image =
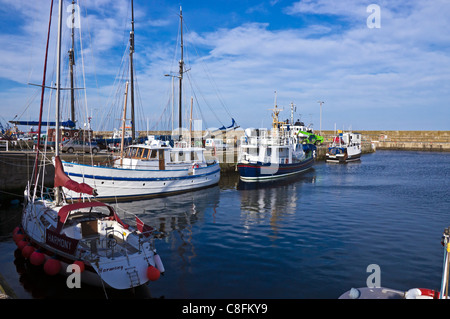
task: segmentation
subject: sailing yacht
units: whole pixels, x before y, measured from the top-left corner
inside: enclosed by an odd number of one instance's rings
[[[112,162],[112,165],[89,165],[67,162],[62,162],[65,171],[74,181],[87,183],[96,188],[98,193],[95,199],[103,201],[116,201],[140,199],[183,192],[212,186],[218,184],[220,177],[220,166],[218,160],[214,158],[207,160],[204,153],[205,149],[201,147],[191,147],[191,141],[185,143],[181,139],[173,146],[166,142],[158,140],[149,140],[144,143],[132,145],[121,151],[120,157]],[[181,58],[179,64],[179,123],[181,128],[182,100],[182,82],[184,73],[183,48],[183,15],[180,7],[181,35]],[[132,12],[132,30],[130,34],[130,58],[132,59],[134,48],[134,18]],[[131,107],[133,111],[134,98],[132,81],[130,81],[131,97]],[[133,79],[132,63],[130,63],[130,78]],[[126,108],[126,98],[125,100],[123,121],[125,120]],[[136,131],[133,126],[132,135]],[[134,122],[132,114],[132,126]]]
[[[54,161],[55,165],[54,188],[53,192],[47,190],[43,187],[39,187],[43,174],[37,171],[46,165],[39,165],[39,145],[37,146],[34,173],[25,191],[25,200],[21,223],[13,232],[13,238],[22,254],[32,264],[38,266],[42,265],[48,275],[62,274],[68,276],[74,272],[78,274],[81,282],[86,284],[117,289],[129,289],[145,284],[151,280],[157,280],[164,271],[164,267],[155,249],[152,228],[146,225],[135,216],[136,226],[134,227],[124,222],[110,205],[100,202],[88,201],[74,203],[64,190],[69,190],[78,194],[96,195],[96,190],[89,185],[75,182],[65,174],[59,155],[59,142],[61,138],[60,125],[61,59],[61,51],[63,0],[59,0],[58,21],[56,98],[56,116],[55,127],[58,132],[55,136],[56,140]],[[46,53],[41,100],[41,115],[39,121],[42,121],[42,103],[44,94],[47,57]],[[48,51],[53,4],[53,0],[51,4],[47,47]]]

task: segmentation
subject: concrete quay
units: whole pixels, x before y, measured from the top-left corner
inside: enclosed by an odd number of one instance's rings
[[[4,191],[13,193],[22,194],[33,173],[33,169],[36,157],[35,151],[0,151],[0,191]],[[60,158],[66,161],[74,161],[85,164],[101,165],[112,159],[112,155],[108,153],[101,153],[94,156],[82,154],[70,154],[62,153]],[[45,158],[45,168],[44,181],[45,185],[53,185],[54,171],[54,167],[51,160],[54,155],[51,151]],[[43,155],[40,154],[39,163],[42,163]],[[0,196],[4,196],[1,192]]]
[[[362,134],[363,141],[373,143],[373,144],[377,150],[397,150],[420,151],[445,152],[450,152],[450,131],[407,131],[385,130],[364,131],[357,131]],[[332,137],[334,136],[334,131],[322,131],[326,143],[330,142]]]

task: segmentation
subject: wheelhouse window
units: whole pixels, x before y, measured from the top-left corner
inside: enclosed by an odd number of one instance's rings
[[[147,160],[150,150],[148,149],[143,149],[142,154],[142,159]]]
[[[137,158],[141,158],[142,156],[142,154],[144,150],[145,149],[139,148],[138,147],[134,157]]]
[[[190,157],[191,161],[198,161],[199,159],[199,155],[198,153],[193,151],[192,153],[191,151]]]

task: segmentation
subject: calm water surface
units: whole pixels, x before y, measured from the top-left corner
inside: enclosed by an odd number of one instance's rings
[[[443,251],[440,241],[443,230],[450,225],[450,153],[379,151],[373,154],[363,155],[361,162],[343,165],[320,162],[304,175],[287,180],[256,185],[239,183],[238,175],[224,176],[219,186],[185,194],[149,200],[117,204],[118,210],[132,211],[148,224],[159,230],[156,246],[166,268],[165,276],[136,292],[117,292],[84,286],[73,291],[65,287],[65,277],[48,277],[39,269],[33,268],[14,256],[15,245],[10,234],[19,221],[16,216],[20,206],[5,208],[0,213],[0,273],[19,298],[67,298],[81,296],[119,298],[148,297],[163,298],[272,298],[305,299],[310,298],[335,299],[352,287],[366,286],[368,264],[380,265],[382,286],[402,290],[417,287],[440,289]]]

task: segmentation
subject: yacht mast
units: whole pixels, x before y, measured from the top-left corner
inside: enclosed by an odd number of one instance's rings
[[[59,0],[59,10],[58,23],[57,58],[57,66],[56,89],[56,106],[55,129],[55,157],[58,157],[60,153],[60,136],[61,138],[60,131],[60,108],[61,74],[61,44],[62,30],[63,0]],[[56,186],[55,192],[55,196],[56,204],[59,205],[61,200],[60,192],[60,188]]]
[[[182,130],[182,84],[184,69],[184,62],[183,57],[184,53],[183,34],[183,24],[182,9],[180,5],[180,29],[181,49],[181,58],[179,62],[179,135],[181,140]]]
[[[50,11],[48,30],[46,46],[43,75],[41,93],[40,108],[39,117],[39,121],[37,137],[36,154],[34,170],[35,171],[34,180],[34,184],[37,185],[37,171],[39,155],[41,135],[43,109],[43,107],[45,88],[47,64],[48,52],[50,34],[53,8],[53,0],[51,0]]]
[[[135,47],[134,38],[134,11],[133,0],[131,0],[131,11],[132,17],[131,21],[130,44],[130,97],[131,116],[132,138],[132,143],[134,143],[136,138],[135,133],[135,125],[134,92],[134,76],[133,59],[133,55]]]
[[[127,80],[126,84],[124,102],[124,109],[122,123],[122,132],[121,143],[120,162],[120,166],[121,168],[123,164],[124,140],[125,132],[126,118],[127,100],[127,96],[129,83]]]
[[[76,1],[72,0],[72,14],[71,35],[72,45],[71,50],[70,48],[68,52],[69,56],[70,77],[71,91],[71,118],[72,122],[75,122],[75,108],[74,87],[74,67],[75,63],[74,46],[74,36],[75,8],[75,2]]]

